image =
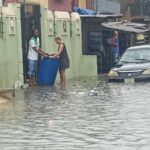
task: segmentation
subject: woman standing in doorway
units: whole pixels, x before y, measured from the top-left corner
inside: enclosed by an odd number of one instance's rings
[[[56,37],[55,40],[56,44],[58,44],[58,51],[57,53],[50,56],[50,58],[54,58],[59,57],[60,63],[59,67],[60,79],[60,83],[62,88],[65,88],[66,86],[66,79],[65,70],[70,67],[70,63],[66,47],[64,43],[60,37]]]

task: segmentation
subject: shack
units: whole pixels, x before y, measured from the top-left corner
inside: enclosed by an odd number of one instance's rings
[[[109,43],[110,40],[115,30],[119,32],[119,37],[120,51],[121,55],[124,53],[125,49],[131,46],[142,45],[142,44],[146,44],[150,43],[150,29],[145,25],[147,24],[131,23],[127,22],[123,21],[124,22],[110,22],[102,23],[102,31],[103,37],[102,35],[103,41],[104,54],[102,58],[102,63],[101,68],[103,73],[107,73],[113,65],[112,56],[111,46]]]
[[[102,27],[102,23],[105,22],[119,21],[122,17],[122,15],[120,14],[116,14],[108,13],[110,14],[104,13],[99,13],[101,14],[91,15],[80,15],[81,19],[82,33],[82,53],[85,55],[97,55],[97,59],[98,73],[103,73],[102,70],[102,59],[104,55],[103,40]]]

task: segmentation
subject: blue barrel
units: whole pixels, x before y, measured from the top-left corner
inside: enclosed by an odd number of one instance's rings
[[[40,66],[38,77],[38,81],[39,85],[45,85],[50,86],[54,85],[58,70],[59,66],[59,59],[53,58],[43,58],[43,59]]]

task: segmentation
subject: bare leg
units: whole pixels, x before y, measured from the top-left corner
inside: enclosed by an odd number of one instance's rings
[[[65,70],[60,70],[60,77],[61,87],[64,88],[66,87],[66,81]]]
[[[63,79],[62,80],[61,70],[59,70],[60,76],[60,85],[62,85]]]
[[[33,86],[33,84],[32,75],[29,75],[29,86]]]
[[[34,74],[33,79],[33,85],[37,85],[36,78]]]

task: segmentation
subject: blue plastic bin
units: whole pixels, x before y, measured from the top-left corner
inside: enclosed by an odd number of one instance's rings
[[[43,58],[42,62],[41,63],[40,70],[39,68],[38,81],[39,85],[43,85],[52,86],[54,85],[58,70],[59,66],[59,59],[53,58]]]

